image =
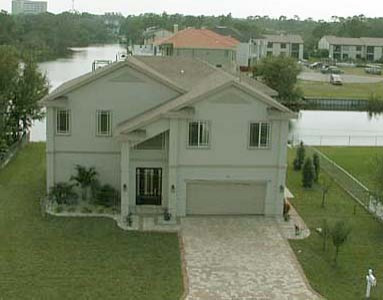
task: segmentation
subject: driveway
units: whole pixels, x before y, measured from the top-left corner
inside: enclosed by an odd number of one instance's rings
[[[363,76],[359,75],[341,74],[342,79],[344,83],[373,83],[382,82],[383,78],[381,77]],[[311,81],[329,82],[330,80],[330,75],[328,74],[323,74],[318,72],[314,72],[312,71],[310,72],[303,72],[298,75],[298,79],[302,80]]]
[[[190,300],[205,299],[210,300],[228,299],[232,300],[269,299],[305,299],[319,299],[311,290],[290,247],[287,242],[282,236],[275,220],[271,218],[257,217],[212,217],[190,217],[182,219],[181,232],[184,244],[184,252],[188,279],[189,293],[186,299]]]

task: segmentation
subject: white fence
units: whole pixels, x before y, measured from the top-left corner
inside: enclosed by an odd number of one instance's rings
[[[298,145],[302,140],[306,145],[315,146],[383,146],[383,136],[368,136],[346,135],[298,135],[292,134],[289,140],[292,145]]]

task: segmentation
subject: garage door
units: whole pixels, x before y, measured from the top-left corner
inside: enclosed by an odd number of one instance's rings
[[[189,215],[229,215],[252,214],[264,214],[264,207],[266,191],[266,183],[244,183],[222,182],[194,182],[187,184],[187,209],[186,213]]]

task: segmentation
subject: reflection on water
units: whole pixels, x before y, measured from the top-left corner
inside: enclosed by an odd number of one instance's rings
[[[98,59],[103,60],[115,60],[118,52],[124,51],[123,47],[117,44],[118,45],[99,45],[83,48],[71,48],[74,52],[70,58],[63,58],[52,61],[41,63],[39,65],[40,70],[48,76],[51,90],[54,89],[63,83],[74,78],[89,72],[92,70],[92,65],[93,61]],[[31,141],[45,141],[46,137],[45,118],[43,121],[35,121],[31,129]]]
[[[290,131],[290,139],[295,141],[302,140],[307,144],[314,145],[360,145],[383,146],[383,116],[378,116],[370,117],[367,112],[316,111],[302,111],[298,120],[292,121],[292,127]]]

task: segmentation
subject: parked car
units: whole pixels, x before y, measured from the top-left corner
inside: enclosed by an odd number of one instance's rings
[[[312,69],[319,69],[323,67],[323,63],[321,62],[315,62],[311,64],[308,66]]]
[[[335,66],[327,66],[329,67],[324,67],[321,69],[321,73],[326,74],[342,74],[343,72],[342,70]]]
[[[331,74],[330,77],[330,83],[334,85],[342,85],[343,83],[341,76],[338,74]]]
[[[370,65],[365,68],[365,72],[369,74],[377,75],[381,75],[382,73],[382,68],[379,66],[374,65]]]

